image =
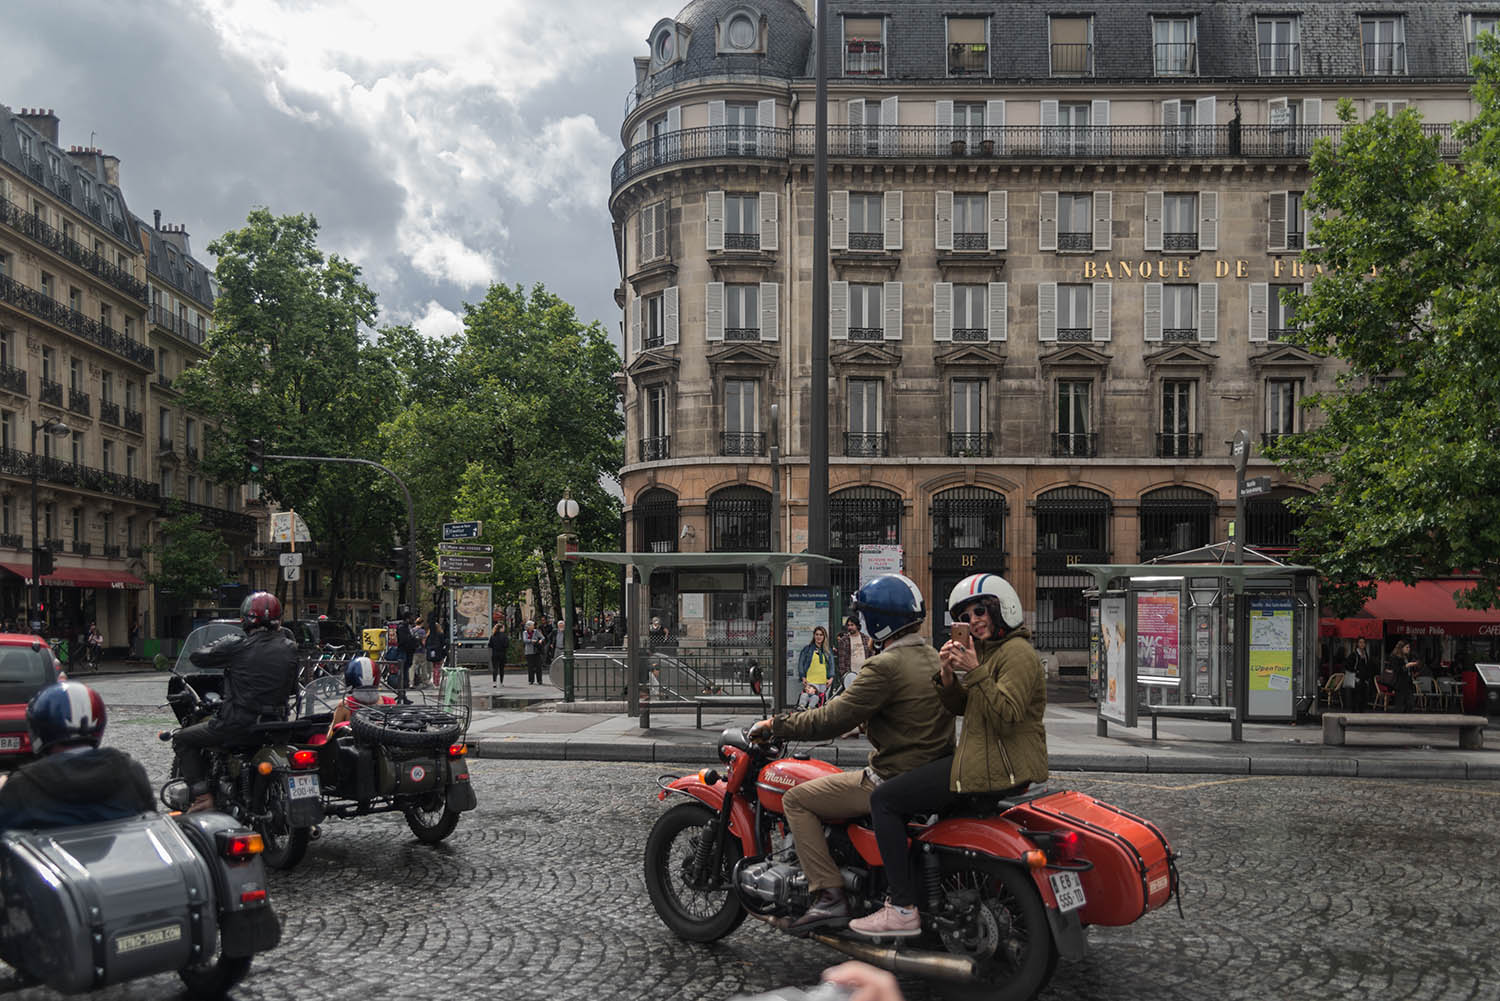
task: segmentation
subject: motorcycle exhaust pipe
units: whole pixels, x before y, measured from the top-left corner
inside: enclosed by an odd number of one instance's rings
[[[814,932],[808,937],[822,944],[851,957],[895,973],[960,982],[972,981],[975,976],[974,962],[970,958],[926,950],[901,950]]]

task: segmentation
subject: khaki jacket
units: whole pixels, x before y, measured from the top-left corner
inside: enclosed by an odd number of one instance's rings
[[[961,793],[999,791],[1025,782],[1040,783],[1048,778],[1048,755],[1043,720],[1046,704],[1045,676],[1038,655],[1030,643],[1030,632],[1021,626],[999,642],[977,641],[978,666],[958,683],[943,687],[940,674],[935,683],[946,708],[965,719],[950,779],[950,790]]]
[[[869,759],[870,767],[884,780],[952,754],[955,724],[933,683],[939,669],[938,654],[922,637],[909,634],[887,643],[883,651],[866,661],[847,689],[820,708],[778,716],[773,722],[774,734],[799,739],[826,739],[836,737],[865,722],[868,737],[874,749]]]

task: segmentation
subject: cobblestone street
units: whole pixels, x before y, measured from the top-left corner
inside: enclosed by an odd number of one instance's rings
[[[719,999],[785,984],[808,984],[840,957],[748,923],[716,947],[691,946],[673,939],[655,915],[643,887],[641,855],[647,831],[661,809],[653,794],[660,765],[477,760],[472,765],[479,806],[438,849],[419,846],[396,814],[330,822],[296,871],[272,877],[273,900],[285,923],[282,947],[257,961],[235,998],[639,999]],[[1169,906],[1124,929],[1094,929],[1087,961],[1061,964],[1045,997],[1061,999],[1494,999],[1500,968],[1493,949],[1500,910],[1500,864],[1493,853],[1493,824],[1500,807],[1500,786],[1486,782],[1451,784],[1356,779],[1072,774],[1054,779],[1145,815],[1162,827],[1182,854],[1185,921]],[[107,739],[144,759],[154,781],[163,778],[169,754],[154,732],[171,721],[162,715],[120,712],[112,720]],[[156,978],[98,994],[114,1000],[178,997],[176,978]],[[942,996],[916,981],[905,982],[911,1001]],[[29,1000],[51,996],[35,989],[18,995]]]

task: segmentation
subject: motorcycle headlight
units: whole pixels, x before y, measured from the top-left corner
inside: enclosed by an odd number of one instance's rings
[[[179,811],[186,811],[190,805],[192,799],[189,785],[185,780],[179,779],[166,783],[161,792],[162,801],[170,810]]]

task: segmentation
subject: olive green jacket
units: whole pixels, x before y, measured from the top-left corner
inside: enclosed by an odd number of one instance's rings
[[[940,676],[935,683],[945,706],[954,713],[965,717],[950,779],[950,790],[961,793],[1000,791],[1026,782],[1039,783],[1049,778],[1044,717],[1046,702],[1045,675],[1038,655],[1030,643],[1030,632],[1021,626],[1000,642],[976,641],[979,665],[959,682],[944,687]]]
[[[870,767],[884,780],[952,754],[955,722],[932,683],[940,668],[937,652],[918,635],[908,635],[886,643],[884,650],[866,661],[850,686],[820,708],[780,715],[773,722],[774,734],[799,739],[830,739],[847,732],[864,722],[867,726],[867,736],[874,749],[869,759]]]

